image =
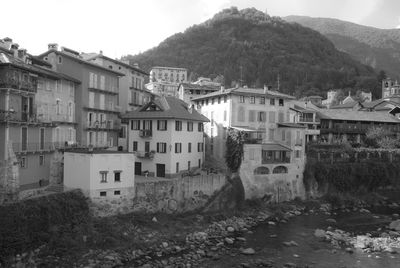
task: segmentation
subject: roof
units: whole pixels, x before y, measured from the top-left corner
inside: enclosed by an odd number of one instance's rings
[[[316,111],[312,109],[305,108],[295,104],[294,107],[290,107],[290,109],[300,112],[306,113],[307,112],[311,113],[315,113]]]
[[[145,71],[135,67],[129,64],[123,62],[119,60],[113,59],[104,55],[100,53],[86,53],[81,55],[85,60],[89,61],[93,59],[99,58],[103,58],[125,67],[133,70],[143,74],[149,76],[149,73],[145,72]]]
[[[356,101],[352,100],[354,101],[351,101],[334,106],[331,106],[330,109],[351,109],[353,108],[358,104],[362,106],[363,106],[360,102]]]
[[[64,51],[59,51],[55,49],[51,49],[37,56],[38,57],[42,57],[49,54],[53,52],[57,54],[59,54],[84,64],[110,72],[115,74],[119,76],[125,76],[125,74],[110,69],[102,66],[98,64],[90,62],[81,58],[77,56],[72,55],[68,53],[62,52]]]
[[[278,127],[282,127],[295,128],[306,128],[306,126],[300,124],[294,123],[277,123]]]
[[[262,146],[262,150],[279,151],[291,151],[291,149],[281,144],[277,143],[263,143]]]
[[[151,68],[152,69],[173,69],[182,70],[186,70],[187,72],[187,68],[175,67],[156,66]]]
[[[194,101],[204,99],[211,97],[227,95],[231,94],[238,95],[256,95],[265,96],[269,98],[274,98],[274,97],[278,98],[289,99],[295,99],[295,97],[282,93],[276,91],[260,89],[261,88],[233,88],[229,89],[221,90],[218,91],[196,97],[191,100]]]
[[[77,149],[71,148],[73,149],[65,149],[65,153],[70,153],[89,154],[133,154],[132,152],[122,151],[116,151],[104,149],[94,149],[91,151],[87,148],[81,148]]]
[[[247,127],[232,126],[231,128],[235,129],[239,131],[248,132],[265,132],[265,129],[255,129]]]
[[[344,120],[351,121],[362,121],[375,122],[396,123],[400,123],[400,120],[399,120],[387,113],[379,112],[358,111],[338,110],[321,110],[317,112],[320,119]]]
[[[220,89],[220,87],[218,86],[203,85],[188,83],[182,83],[178,86],[180,87],[182,86],[185,88],[183,89],[194,90],[201,90],[216,91]]]
[[[194,109],[189,109],[188,105],[182,100],[169,96],[163,96],[151,101],[144,106],[136,110],[121,115],[121,118],[130,119],[179,119],[197,121],[205,122],[209,122],[208,118],[198,112]],[[155,107],[158,109],[152,110],[147,110],[151,107]]]
[[[317,99],[321,99],[322,101],[323,97],[316,95],[312,95],[314,96],[306,96],[301,99],[304,100]]]

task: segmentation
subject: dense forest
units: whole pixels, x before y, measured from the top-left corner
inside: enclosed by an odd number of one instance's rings
[[[324,35],[333,42],[336,48],[347,53],[355,59],[363,63],[371,66],[377,70],[384,70],[390,77],[400,79],[400,29],[380,29],[331,18],[315,18],[304,16],[289,16],[282,18],[289,22],[295,22],[315,30]]]
[[[201,76],[222,79],[226,87],[238,84],[247,85],[253,87],[271,86],[283,92],[296,95],[297,97],[317,94],[325,96],[327,90],[340,88],[345,89],[351,89],[354,93],[359,89],[371,90],[377,98],[380,94],[380,88],[377,75],[372,67],[364,65],[356,61],[346,54],[337,50],[332,42],[318,32],[295,23],[289,23],[278,17],[272,17],[265,13],[252,8],[240,10],[234,7],[219,12],[211,19],[201,24],[193,26],[166,39],[156,47],[138,55],[130,55],[123,57],[133,62],[137,62],[147,71],[153,66],[171,66],[188,68],[191,80]]]

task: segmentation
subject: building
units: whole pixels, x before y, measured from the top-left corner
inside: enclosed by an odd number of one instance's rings
[[[178,91],[179,83],[170,82],[166,81],[156,81],[154,82],[150,82],[145,85],[146,89],[152,93],[159,96],[170,96],[178,98],[179,96]]]
[[[134,181],[134,167],[135,157],[132,153],[104,150],[92,150],[82,149],[64,153],[64,185],[66,189],[81,189],[86,195],[92,199],[111,199],[129,197],[133,197]]]
[[[139,68],[138,64],[131,65],[126,61],[115,60],[104,55],[101,51],[100,53],[95,53],[81,54],[84,59],[91,62],[95,63],[112,70],[116,70],[124,74],[124,76],[119,77],[119,102],[121,109],[121,113],[131,111],[146,104],[150,100],[152,93],[145,89],[145,83],[149,78],[149,74]]]
[[[266,89],[238,88],[232,88],[218,91],[192,99],[203,115],[209,118],[210,122],[205,125],[206,141],[206,157],[212,157],[216,159],[225,159],[227,129],[235,129],[244,133],[244,155],[240,173],[245,188],[246,198],[253,197],[262,197],[268,193],[277,194],[276,187],[282,183],[284,188],[292,192],[300,187],[302,179],[305,160],[305,127],[290,121],[290,102],[294,97],[278,92]],[[291,195],[289,199],[295,197]]]
[[[146,88],[155,94],[163,96],[171,96],[178,97],[178,88],[180,83],[187,83],[187,69],[185,68],[165,67],[161,67],[157,66],[152,68],[150,72],[150,83],[146,84]]]
[[[329,110],[328,110],[321,110],[317,112],[321,122],[320,137],[320,141],[331,144],[346,141],[353,143],[362,143],[369,128],[374,127],[382,127],[393,133],[393,135],[399,136],[400,132],[400,120],[386,112],[378,112],[374,111],[370,112],[364,111]]]
[[[201,167],[204,161],[203,145],[203,123],[209,120],[178,98],[161,96],[154,99],[144,106],[134,111],[122,115],[123,121],[128,124],[128,152],[134,152],[136,156],[135,169],[135,174],[140,175],[160,177],[175,177],[184,172],[190,171]]]
[[[333,102],[336,94],[336,91],[334,90],[329,90],[327,93],[327,99],[321,101],[322,105],[329,108]]]
[[[18,45],[12,42],[11,38],[6,38],[0,41],[0,163],[1,172],[0,184],[13,185],[13,189],[5,189],[17,192],[38,188],[45,186],[50,182],[51,159],[56,148],[60,145],[65,146],[65,141],[74,141],[73,132],[72,136],[60,139],[54,137],[57,129],[62,129],[66,126],[74,129],[74,116],[69,117],[68,103],[74,103],[74,97],[70,95],[70,86],[80,82],[48,69],[49,64],[27,53],[25,49],[18,49]],[[62,118],[63,114],[67,117]]]
[[[388,78],[382,80],[382,98],[389,98],[395,96],[399,96],[400,94],[400,85],[397,80],[395,81],[388,77]]]
[[[315,106],[312,105],[312,103],[299,101],[292,101],[293,106],[290,107],[291,120],[289,121],[297,123],[306,127],[305,132],[305,138],[306,142],[315,142],[318,140],[320,133],[320,120],[317,112],[319,109]]]
[[[220,90],[220,86],[208,85],[203,85],[191,83],[180,83],[178,89],[178,94],[179,98],[189,104],[191,104],[191,102],[192,98],[197,97],[201,95],[204,95]]]
[[[77,122],[76,135],[76,140],[78,144],[82,146],[105,147],[116,147],[117,143],[118,135],[120,131],[120,121],[118,117],[120,112],[119,99],[119,77],[124,76],[124,74],[120,72],[86,60],[77,52],[64,47],[59,50],[57,44],[49,44],[49,50],[38,56],[42,59],[52,65],[53,70],[81,81],[81,84],[75,89],[75,110]]]

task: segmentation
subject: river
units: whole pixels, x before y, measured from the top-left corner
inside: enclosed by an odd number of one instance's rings
[[[361,267],[366,268],[375,267],[396,268],[400,267],[400,255],[385,252],[375,253],[365,253],[360,250],[354,249],[354,253],[349,253],[343,248],[336,248],[328,242],[320,239],[313,235],[316,228],[325,230],[330,226],[349,232],[355,235],[363,235],[370,232],[373,236],[379,234],[378,228],[384,228],[393,220],[392,213],[400,213],[400,208],[396,209],[390,209],[386,207],[377,207],[371,209],[371,213],[362,213],[358,211],[346,212],[339,211],[330,215],[320,212],[310,214],[306,213],[302,215],[292,218],[286,223],[278,223],[274,226],[267,223],[259,225],[248,233],[244,234],[245,242],[235,243],[233,247],[237,248],[252,248],[257,252],[253,255],[244,255],[233,249],[231,255],[223,255],[219,258],[215,260],[208,260],[200,265],[203,267],[268,267],[265,263],[271,263],[272,267],[284,267],[284,265],[297,265],[291,267],[322,267],[326,268],[335,267]],[[285,246],[282,242],[295,241],[299,246]],[[329,217],[336,220],[336,225],[326,221]],[[264,262],[264,266],[260,265]]]

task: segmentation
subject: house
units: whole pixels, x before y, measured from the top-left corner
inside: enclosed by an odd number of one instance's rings
[[[157,95],[170,96],[178,97],[178,88],[180,83],[187,83],[187,68],[166,67],[156,66],[151,69],[150,74],[150,82],[145,85],[148,90]]]
[[[320,120],[317,113],[318,109],[315,105],[313,109],[312,107],[313,105],[308,102],[298,101],[292,101],[293,106],[290,107],[291,119],[290,121],[297,123],[306,127],[305,132],[305,138],[306,142],[310,142],[314,141],[314,142],[318,140],[320,133]]]
[[[400,132],[400,120],[387,112],[365,111],[328,110],[321,110],[317,112],[321,122],[320,137],[320,141],[329,143],[330,144],[345,141],[352,143],[361,143],[365,137],[365,135],[369,128],[374,127],[382,127],[390,131],[394,136],[399,136]]]
[[[115,60],[104,55],[101,50],[100,53],[84,53],[80,55],[86,60],[95,63],[112,70],[117,70],[125,75],[119,77],[119,102],[121,109],[121,113],[133,110],[145,104],[150,100],[152,93],[145,89],[145,82],[149,77],[149,73],[146,72],[139,68],[138,64],[131,65],[126,61]]]
[[[179,98],[189,104],[191,104],[191,99],[198,96],[208,94],[219,90],[221,86],[207,85],[203,85],[192,83],[180,83],[178,89],[178,94]]]
[[[78,144],[82,146],[105,147],[116,147],[118,135],[120,131],[120,121],[118,117],[120,112],[119,99],[119,78],[125,74],[86,60],[77,51],[63,47],[59,50],[57,44],[49,44],[48,51],[39,55],[41,59],[51,64],[53,70],[73,78],[82,82],[75,89],[75,113],[77,121],[76,134],[76,140]]]
[[[170,178],[178,176],[183,172],[190,171],[201,167],[204,161],[204,157],[203,123],[209,120],[183,101],[173,97],[163,96],[155,98],[144,106],[134,111],[121,115],[123,122],[128,124],[128,152],[134,152],[136,156],[135,169],[135,175],[141,175]]]
[[[123,152],[100,149],[101,150],[79,149],[81,150],[67,151],[64,152],[64,187],[67,189],[81,189],[85,195],[89,197],[93,200],[100,199],[112,199],[128,197],[133,197],[134,181],[134,166],[135,158],[132,153]]]
[[[382,80],[382,98],[389,98],[395,95],[400,95],[400,85],[397,80],[393,81],[392,79],[388,77],[388,78]]]
[[[233,88],[229,89],[222,89],[216,92],[201,96],[192,99],[202,114],[211,120],[205,125],[206,141],[206,157],[213,157],[213,159],[225,159],[227,133],[230,128],[244,133],[244,155],[240,175],[245,187],[246,197],[263,197],[267,192],[276,197],[277,193],[276,188],[282,184],[282,192],[289,193],[286,199],[293,198],[302,183],[302,176],[305,160],[305,126],[290,121],[290,102],[295,98],[273,90],[252,88]]]
[[[49,184],[51,164],[51,159],[57,145],[54,138],[55,129],[60,129],[67,125],[74,129],[73,118],[68,118],[64,121],[60,119],[61,114],[61,99],[74,102],[74,98],[69,96],[70,90],[67,97],[60,97],[59,113],[57,113],[57,96],[64,95],[62,85],[71,85],[80,82],[55,72],[45,67],[47,64],[27,53],[25,49],[21,49],[9,38],[4,38],[0,44],[0,175],[0,186],[6,193],[10,191],[14,193],[43,187]],[[48,111],[43,112],[43,103],[49,104]],[[58,140],[64,144],[65,139]],[[46,99],[42,99],[44,95],[49,97]],[[64,114],[69,114],[67,109]],[[70,140],[75,140],[71,135]],[[45,95],[42,91],[47,90]],[[67,101],[64,106],[68,107]],[[56,114],[50,116],[51,112]]]

